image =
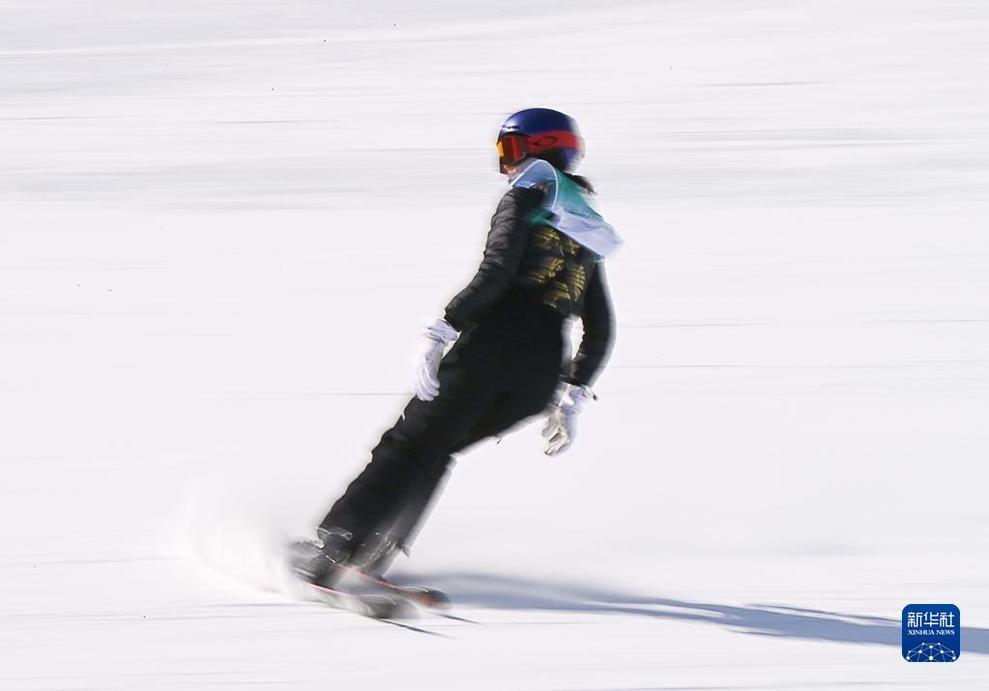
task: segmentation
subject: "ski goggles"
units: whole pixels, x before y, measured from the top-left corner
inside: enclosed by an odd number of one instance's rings
[[[504,171],[504,166],[517,164],[527,156],[554,149],[569,149],[577,151],[582,151],[582,140],[572,132],[562,130],[546,132],[534,135],[516,134],[507,134],[499,138],[497,144],[500,165]]]

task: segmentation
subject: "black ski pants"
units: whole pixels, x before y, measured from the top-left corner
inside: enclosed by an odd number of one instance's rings
[[[564,353],[563,318],[545,305],[515,305],[493,310],[487,319],[466,330],[442,360],[438,373],[439,395],[429,403],[413,397],[394,426],[384,433],[371,455],[371,460],[321,522],[321,528],[342,528],[354,534],[353,543],[357,548],[377,533],[386,535],[400,547],[406,546],[452,462],[452,455],[478,441],[499,434],[546,408],[558,383]]]

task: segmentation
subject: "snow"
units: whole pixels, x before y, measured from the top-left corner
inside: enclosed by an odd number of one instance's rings
[[[989,681],[989,504],[985,500],[989,399],[989,98],[985,89],[989,13],[977,0],[567,2],[417,3],[38,0],[0,3],[0,579],[0,689],[199,689],[223,685],[272,688],[567,689],[985,688]],[[433,636],[292,600],[283,593],[271,556],[284,536],[306,531],[359,468],[409,394],[417,334],[475,267],[489,214],[504,186],[493,159],[492,135],[504,114],[531,105],[555,106],[579,117],[590,149],[582,170],[601,188],[600,208],[627,243],[608,265],[621,332],[573,451],[553,461],[541,456],[537,425],[466,455],[399,577],[446,588],[465,622],[428,616],[411,622]],[[961,659],[949,665],[907,664],[899,652],[899,611],[910,602],[953,602],[964,624]]]

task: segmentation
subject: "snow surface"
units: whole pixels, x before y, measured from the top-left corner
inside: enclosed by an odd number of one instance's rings
[[[989,12],[982,0],[699,0],[523,3],[174,0],[6,0],[0,11],[0,689],[400,688],[405,689],[568,689],[988,688],[989,684],[989,503],[985,500],[989,443]],[[270,555],[284,535],[304,533],[347,483],[409,394],[417,333],[474,270],[492,207],[504,187],[493,160],[492,135],[504,114],[531,105],[552,105],[578,116],[590,147],[583,169],[601,188],[601,209],[627,241],[609,267],[621,327],[617,348],[571,454],[547,460],[534,426],[466,455],[400,577],[446,588],[469,623],[430,617],[411,622],[429,635],[292,600],[278,591]],[[955,602],[965,623],[960,661],[941,665],[908,664],[899,657],[899,610],[909,602]]]

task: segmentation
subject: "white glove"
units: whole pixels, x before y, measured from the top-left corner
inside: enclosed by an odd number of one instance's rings
[[[438,319],[428,326],[424,334],[424,343],[416,364],[415,395],[419,400],[430,401],[436,397],[439,391],[440,383],[437,376],[438,370],[447,345],[457,340],[459,332],[455,329],[444,319]]]
[[[543,435],[547,440],[544,454],[551,456],[555,456],[569,448],[576,436],[576,419],[586,400],[595,398],[589,387],[565,384],[557,390],[557,401],[549,416],[543,431]]]

